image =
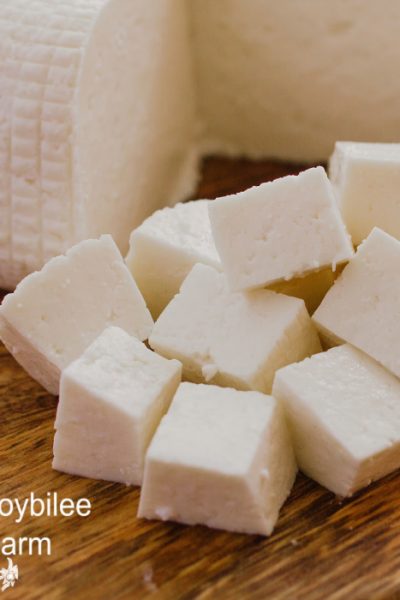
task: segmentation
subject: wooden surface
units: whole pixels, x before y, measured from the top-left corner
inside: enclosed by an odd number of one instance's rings
[[[303,476],[298,476],[292,495],[284,507],[274,534],[269,539],[214,531],[201,527],[190,528],[169,523],[139,521],[135,518],[138,502],[138,489],[70,477],[51,470],[53,426],[57,402],[27,376],[6,351],[0,347],[0,448],[1,498],[27,497],[32,491],[43,497],[49,492],[57,491],[61,497],[89,497],[93,504],[93,514],[87,518],[28,519],[18,525],[11,519],[0,519],[0,537],[49,536],[52,540],[52,556],[23,556],[14,558],[20,569],[20,578],[15,588],[4,591],[4,599],[59,599],[63,598],[101,600],[153,598],[171,600],[199,598],[204,600],[257,599],[365,599],[400,598],[400,476],[395,474],[372,486],[351,500],[341,503],[332,495]],[[222,160],[210,160],[205,163],[204,177],[198,192],[198,197],[210,197],[235,191],[274,177],[299,170],[293,165]],[[0,568],[6,566],[6,560],[0,557]]]

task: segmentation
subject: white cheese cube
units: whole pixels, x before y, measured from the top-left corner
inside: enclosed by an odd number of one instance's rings
[[[400,467],[400,381],[372,359],[352,346],[346,344],[277,371],[273,388],[273,396],[283,402],[287,415],[299,468],[305,473],[338,495],[347,496]]]
[[[126,263],[144,297],[153,318],[157,318],[171,300],[179,291],[181,285],[193,266],[198,262],[212,266],[219,270],[223,269],[214,242],[208,212],[208,199],[177,204],[173,209],[168,207],[158,211],[144,221],[144,223],[132,232],[130,240],[130,250],[126,259]],[[308,312],[313,313],[334,281],[333,269],[327,268],[297,278],[272,284],[269,288],[277,292],[304,299]]]
[[[209,204],[209,211],[214,240],[230,285],[232,289],[252,289],[295,277],[331,265],[334,271],[337,264],[349,259],[353,253],[351,242],[341,218],[330,183],[323,168],[317,167],[305,171],[296,176],[288,176],[261,185],[232,196],[217,199]]]
[[[400,242],[379,229],[375,227],[370,235],[359,247],[356,254],[336,281],[313,316],[313,320],[328,343],[333,344],[347,342],[362,350],[382,364],[396,375],[400,377],[400,246]]]
[[[197,263],[185,280],[179,293],[166,308],[157,321],[149,340],[150,346],[166,358],[176,358],[182,362],[185,378],[197,382],[211,382],[219,385],[270,393],[275,371],[282,366],[301,359],[321,350],[319,339],[302,300],[266,290],[260,290],[249,293],[231,292],[228,288],[225,276],[211,267]]]
[[[130,249],[126,262],[137,283],[154,318],[157,318],[165,307],[179,291],[181,284],[196,262],[200,262],[221,269],[220,260],[213,241],[209,219],[207,200],[199,200],[177,205],[173,208],[165,208],[156,212],[146,220],[143,224],[133,231],[130,240]]]
[[[99,239],[81,242],[69,250],[66,255],[51,259],[41,270],[26,277],[17,287],[15,292],[6,296],[0,309],[0,338],[9,350],[30,375],[45,387],[51,393],[58,395],[60,372],[83,352],[96,337],[109,325],[116,325],[142,340],[147,339],[153,326],[153,321],[142,297],[111,236],[105,235]]]
[[[376,225],[395,237],[400,238],[400,144],[383,144],[344,142],[336,142],[335,150],[330,160],[329,174],[336,193],[343,218],[355,245],[361,243]]]
[[[109,327],[87,348],[81,357],[69,365],[61,374],[60,397],[55,425],[54,455],[53,468],[70,474],[124,483],[128,485],[141,485],[145,453],[160,420],[167,410],[181,380],[181,364],[176,360],[169,361],[155,354],[137,339],[118,327]]]
[[[231,389],[183,383],[179,388],[168,413],[162,420],[148,450],[138,516],[150,519],[172,520],[188,524],[201,524],[216,528],[247,533],[269,535],[273,530],[281,506],[289,494],[296,474],[297,469],[282,409],[272,397],[255,392],[241,392]]]

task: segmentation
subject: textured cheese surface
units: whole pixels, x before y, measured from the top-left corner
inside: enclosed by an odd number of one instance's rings
[[[330,183],[323,168],[317,167],[305,171],[296,176],[288,176],[249,189],[235,195],[217,199],[209,205],[210,220],[216,246],[221,258],[222,265],[232,289],[252,289],[295,277],[331,265],[334,270],[337,264],[347,260],[353,255],[352,245],[341,218]]]
[[[346,142],[336,142],[335,150],[330,160],[329,174],[335,190],[344,221],[355,245],[360,244],[369,234],[375,226],[400,239],[400,144],[381,144]]]
[[[179,291],[181,284],[196,262],[200,262],[221,269],[220,261],[212,236],[208,213],[208,200],[198,200],[190,202],[179,204],[172,208],[167,207],[154,213],[132,232],[130,239],[130,250],[126,259],[127,264],[139,287],[154,318],[157,318],[165,307]]]
[[[72,474],[130,484],[140,485],[142,479],[144,456],[148,445],[180,382],[181,366],[178,361],[168,361],[149,350],[142,342],[116,327],[109,327],[87,348],[80,358],[69,365],[62,373],[60,387],[60,397],[55,425],[57,431],[54,443],[54,468]]]
[[[398,276],[400,268],[400,242],[376,227],[359,247],[356,254],[336,281],[313,316],[313,320],[324,336],[333,343],[348,342],[360,349],[383,365],[396,375],[400,377],[400,281]]]
[[[399,3],[395,0],[383,0],[379,2],[361,2],[357,0],[337,0],[333,3],[319,0],[303,0],[299,2],[267,2],[263,0],[192,0],[192,24],[195,41],[195,58],[199,105],[205,128],[204,136],[207,147],[225,153],[257,157],[266,156],[303,161],[327,160],[337,139],[391,142],[400,140],[400,125],[397,108],[400,95],[400,84],[392,74],[397,72],[400,64],[400,48],[398,42]]]
[[[0,337],[19,363],[36,379],[52,393],[57,394],[60,371],[80,355],[91,342],[109,325],[116,325],[142,340],[147,339],[153,324],[152,319],[143,299],[112,238],[106,235],[97,240],[87,240],[78,244],[69,250],[65,256],[57,257],[48,262],[42,270],[26,277],[17,287],[15,292],[6,296],[0,309]]]
[[[73,214],[74,198],[71,179],[72,165],[72,154],[69,140],[72,135],[72,105],[83,45],[101,1],[73,2],[42,0],[3,0],[0,6],[0,36],[1,40],[0,75],[1,98],[0,103],[0,208],[1,212],[0,263],[0,286],[11,288],[26,274],[42,266],[49,257],[65,252],[73,241]]]
[[[284,368],[277,372],[273,388],[274,397],[283,401],[288,417],[298,464],[306,474],[339,495],[346,496],[375,480],[400,467],[400,381],[372,359],[352,346],[346,344]]]
[[[220,385],[247,390],[251,389],[269,393],[276,369],[317,352],[321,349],[318,337],[302,300],[263,290],[250,293],[231,292],[228,288],[225,276],[211,267],[197,263],[185,280],[178,295],[174,298],[157,320],[149,340],[150,346],[166,358],[176,358],[182,362],[185,376],[195,382],[210,382]]]
[[[65,251],[77,241],[111,232],[123,252],[127,247],[129,231],[156,208],[181,198],[191,191],[196,178],[196,157],[193,141],[196,124],[190,56],[187,51],[188,37],[185,3],[181,1],[156,3],[139,0],[3,0],[0,4],[0,237],[0,287],[12,289],[22,277],[43,265],[46,260]],[[173,73],[174,85],[169,85]]]
[[[280,507],[289,493],[296,473],[296,467],[288,434],[282,413],[273,398],[256,392],[241,392],[231,389],[183,383],[179,388],[169,411],[162,421],[150,445],[146,458],[145,473],[138,514],[142,517],[177,521],[190,524],[203,524],[207,526],[248,533],[270,534],[277,519]]]

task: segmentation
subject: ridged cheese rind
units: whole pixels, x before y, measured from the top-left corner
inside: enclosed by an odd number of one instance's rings
[[[97,10],[104,2],[100,0],[86,2],[51,0],[38,0],[31,2],[20,0],[5,0],[0,8],[0,36],[3,40],[0,65],[0,86],[3,91],[0,107],[1,140],[0,145],[0,209],[2,213],[0,247],[0,287],[12,288],[27,274],[39,268],[51,257],[64,252],[73,242],[73,200],[71,175],[72,167],[72,112],[73,100],[84,44]]]
[[[184,0],[150,3],[144,0],[5,0],[0,5],[0,287],[11,289],[27,274],[42,267],[50,258],[63,253],[78,241],[110,232],[122,251],[127,251],[129,232],[154,210],[177,201],[191,192],[197,179],[198,155],[195,146],[194,86],[192,80],[191,58],[187,52],[189,32]]]

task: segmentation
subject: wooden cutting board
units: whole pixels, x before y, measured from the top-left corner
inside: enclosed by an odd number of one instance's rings
[[[282,511],[276,530],[269,539],[214,531],[201,527],[192,528],[169,523],[138,521],[135,516],[139,494],[138,489],[66,476],[51,470],[53,427],[57,401],[26,375],[4,348],[0,346],[0,498],[27,498],[31,492],[44,498],[48,492],[57,492],[60,498],[89,498],[94,508],[90,517],[28,518],[18,524],[11,518],[0,518],[0,539],[12,536],[17,542],[20,538],[49,537],[52,543],[52,556],[25,553],[13,558],[19,569],[19,579],[15,587],[4,592],[4,598],[49,600],[65,598],[95,600],[134,599],[151,598],[167,600],[212,599],[289,599],[365,599],[400,598],[400,476],[395,474],[372,486],[350,500],[340,503],[333,495],[299,474],[292,494]],[[205,161],[204,176],[198,191],[198,197],[213,197],[240,190],[278,176],[298,172],[298,166],[268,162],[213,160]],[[0,556],[0,568],[6,567],[6,559]]]

